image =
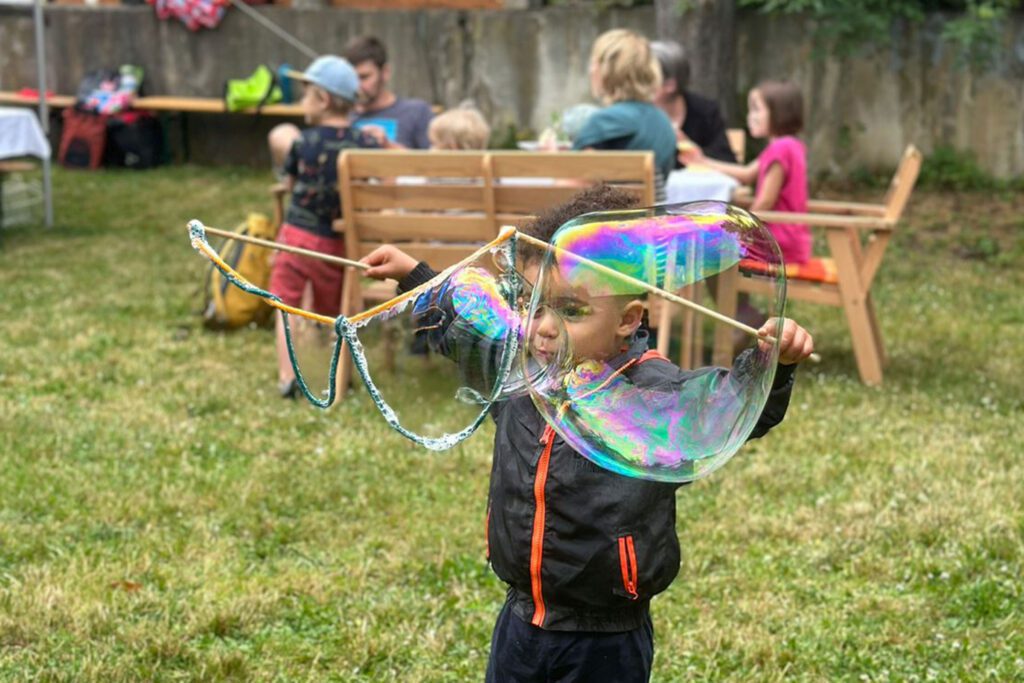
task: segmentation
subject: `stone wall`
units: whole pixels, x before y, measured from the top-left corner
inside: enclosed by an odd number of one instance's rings
[[[737,111],[743,112],[746,91],[761,78],[794,78],[803,86],[809,113],[806,130],[813,171],[840,173],[860,166],[893,167],[906,143],[916,142],[925,152],[941,144],[973,151],[985,169],[1000,176],[1024,174],[1024,19],[1017,13],[1004,32],[994,65],[983,72],[957,68],[954,51],[939,40],[943,17],[935,16],[916,28],[893,25],[891,46],[846,59],[812,59],[807,21],[792,17],[769,18],[741,12],[737,29]],[[569,7],[543,10],[385,12],[267,7],[257,10],[318,52],[337,51],[351,36],[370,32],[384,39],[392,54],[396,91],[451,107],[467,97],[476,100],[495,126],[544,127],[553,113],[589,98],[586,61],[594,38],[609,27],[630,27],[654,35],[654,13],[651,7],[603,12]],[[230,10],[218,30],[191,33],[178,23],[157,21],[150,6],[95,8],[50,6],[46,9],[49,87],[63,93],[73,92],[81,75],[91,68],[128,62],[145,67],[147,93],[218,96],[226,78],[246,76],[258,63],[305,65],[307,57],[236,10]],[[273,121],[243,121],[241,116],[190,117],[188,134],[196,161],[265,161],[260,136]],[[35,83],[35,65],[31,8],[0,5],[0,89],[8,90]]]

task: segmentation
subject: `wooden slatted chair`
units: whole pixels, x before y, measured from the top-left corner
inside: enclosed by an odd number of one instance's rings
[[[648,152],[612,152],[548,153],[508,151],[453,152],[348,150],[338,159],[342,217],[335,228],[345,234],[347,256],[360,259],[381,244],[392,243],[438,270],[458,262],[482,244],[495,238],[503,225],[520,225],[523,221],[579,192],[582,187],[602,181],[636,192],[642,204],[649,205],[654,201],[653,155]],[[342,298],[342,313],[349,316],[365,309],[369,301],[389,299],[395,292],[395,283],[369,283],[354,269],[347,269]],[[343,396],[353,372],[346,352],[338,371],[338,393]],[[421,182],[401,179],[412,176]]]
[[[483,154],[476,152],[450,152],[351,150],[342,153],[338,163],[342,218],[335,227],[344,233],[347,258],[359,259],[383,244],[392,243],[419,260],[424,260],[439,269],[454,264],[497,235],[491,205],[490,181]],[[345,275],[341,306],[342,315],[351,316],[366,309],[368,302],[387,300],[396,294],[396,282],[367,282],[355,268],[348,268]],[[342,354],[337,375],[338,393],[343,397],[352,376],[353,367],[346,347]]]
[[[568,200],[586,186],[604,182],[637,195],[640,207],[654,205],[654,161],[652,152],[591,151],[578,153],[556,152],[539,152],[533,153],[496,151],[488,154],[493,186],[493,202],[496,230],[505,225],[519,225],[525,219]]]
[[[824,200],[810,200],[808,213],[756,212],[761,221],[804,224],[825,229],[829,254],[804,265],[787,267],[787,298],[843,308],[851,332],[852,344],[861,380],[868,385],[880,385],[887,360],[871,294],[871,287],[884,257],[885,251],[909,200],[920,170],[923,155],[911,144],[905,151],[882,204],[870,204]],[[719,311],[734,317],[738,293],[765,293],[771,289],[767,278],[742,265],[720,276]],[[715,335],[715,364],[732,357],[731,330],[725,329]]]

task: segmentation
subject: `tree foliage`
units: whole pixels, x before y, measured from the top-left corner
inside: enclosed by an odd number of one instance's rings
[[[739,0],[740,6],[757,8],[766,13],[805,13],[816,19],[815,40],[817,48],[846,55],[868,44],[886,44],[890,37],[890,27],[893,19],[915,23],[923,21],[927,13],[933,11],[950,11],[958,14],[944,25],[942,36],[956,46],[959,59],[964,62],[985,63],[991,60],[1002,23],[1010,11],[1020,6],[1021,0]]]

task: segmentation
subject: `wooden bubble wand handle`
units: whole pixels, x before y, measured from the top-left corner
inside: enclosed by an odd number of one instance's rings
[[[259,246],[313,258],[344,267],[352,267],[365,270],[371,267],[361,262],[288,245],[232,232],[204,226],[204,232],[226,238],[249,243]]]
[[[552,250],[561,255],[565,255],[602,273],[620,281],[643,290],[672,302],[689,308],[711,318],[740,330],[758,339],[778,344],[777,338],[760,332],[755,328],[658,287],[628,275],[619,272],[600,263],[555,246],[541,240],[519,232],[517,239],[546,250]],[[816,354],[810,354],[809,359],[813,362],[819,362],[821,357]]]

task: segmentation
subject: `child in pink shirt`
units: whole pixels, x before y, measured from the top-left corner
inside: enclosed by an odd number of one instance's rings
[[[803,104],[801,92],[795,84],[787,82],[765,81],[750,91],[748,98],[748,128],[753,138],[769,138],[769,144],[757,159],[746,165],[732,164],[705,158],[698,148],[680,152],[680,159],[687,164],[700,163],[727,174],[746,184],[756,181],[755,197],[750,209],[756,214],[758,210],[794,212],[807,212],[806,148],[795,135],[803,128]],[[806,263],[811,257],[812,238],[808,226],[788,223],[768,223],[767,227],[778,242],[785,264]]]

